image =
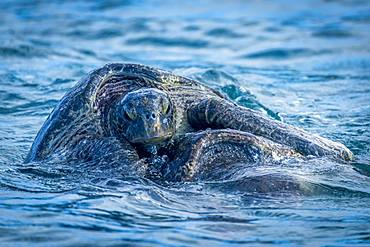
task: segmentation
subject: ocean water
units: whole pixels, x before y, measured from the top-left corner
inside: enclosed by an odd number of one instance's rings
[[[74,1],[0,0],[0,246],[304,246],[370,246],[370,2],[365,0],[311,0],[303,1],[273,0],[187,1],[120,1],[116,0],[96,1],[80,0]],[[112,62],[125,62],[145,64],[195,79],[221,90],[238,103],[314,133],[345,144],[355,155],[354,161],[344,162],[329,158],[298,159],[276,164],[260,164],[256,166],[240,166],[239,172],[224,180],[160,185],[136,176],[124,177],[119,174],[107,174],[103,172],[95,177],[86,177],[88,166],[78,171],[59,164],[23,163],[32,142],[48,115],[62,97],[80,78],[91,70]],[[301,189],[281,193],[259,190],[268,182],[285,184],[293,181]]]

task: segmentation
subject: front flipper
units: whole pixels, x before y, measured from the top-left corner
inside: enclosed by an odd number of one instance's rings
[[[84,171],[85,176],[91,176],[101,174],[109,174],[113,176],[114,174],[127,175],[142,175],[141,173],[145,172],[146,166],[140,158],[136,150],[127,142],[121,141],[113,137],[108,137],[90,138],[86,137],[80,140],[72,142],[67,145],[56,150],[47,158],[43,160],[52,163],[70,164],[70,166],[78,171]]]
[[[270,161],[276,161],[291,156],[302,156],[290,148],[272,141],[271,140],[248,133],[236,130],[208,130],[186,135],[179,145],[175,152],[173,161],[166,165],[163,171],[163,178],[167,181],[171,181],[176,182],[181,181],[208,180],[218,179],[228,172],[231,166],[240,163],[254,163]]]
[[[244,131],[260,136],[262,136],[274,141],[291,147],[296,151],[304,155],[309,155],[320,156],[331,155],[346,160],[351,160],[353,156],[352,152],[341,143],[331,141],[325,138],[320,137],[288,124],[267,117],[257,112],[247,108],[239,106],[234,103],[227,100],[215,97],[205,100],[189,109],[188,114],[189,123],[196,129],[215,128],[215,129],[228,128]]]

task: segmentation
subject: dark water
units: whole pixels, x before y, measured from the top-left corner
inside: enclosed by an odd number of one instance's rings
[[[9,246],[57,245],[68,246],[259,246],[267,245],[298,246],[370,246],[370,16],[370,2],[361,0],[255,1],[199,1],[195,4],[187,1],[54,1],[1,0],[0,6],[0,245]],[[35,136],[48,115],[63,95],[86,73],[109,62],[129,62],[146,64],[196,79],[222,90],[238,103],[346,145],[355,153],[355,161],[347,163],[325,158],[293,160],[279,164],[262,164],[252,167],[244,167],[227,180],[206,182],[171,184],[165,187],[137,177],[122,177],[119,173],[85,176],[86,167],[80,171],[56,164],[22,164]],[[300,187],[299,192],[276,193],[256,190],[260,182],[270,178],[273,183],[292,181]],[[252,182],[249,188],[244,181]]]

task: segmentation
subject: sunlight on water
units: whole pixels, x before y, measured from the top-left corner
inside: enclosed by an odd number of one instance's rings
[[[202,0],[197,2],[143,1],[51,1],[5,0],[0,11],[0,170],[0,241],[6,246],[32,245],[155,246],[221,246],[230,245],[253,246],[273,245],[292,246],[365,246],[370,244],[369,222],[370,188],[370,69],[370,7],[367,1],[327,1],[321,0],[299,1],[218,1]],[[343,162],[325,157],[290,159],[277,164],[236,164],[224,174],[224,180],[158,184],[137,176],[123,176],[121,170],[110,167],[103,171],[95,168],[89,163],[68,165],[56,162],[23,164],[34,138],[49,114],[63,96],[83,76],[90,71],[111,62],[139,63],[167,70],[202,82],[221,91],[237,103],[314,133],[345,144],[356,155],[353,162]]]

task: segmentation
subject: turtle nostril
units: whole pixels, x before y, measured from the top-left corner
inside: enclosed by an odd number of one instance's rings
[[[155,119],[156,118],[156,114],[154,113],[150,114],[147,114],[145,117],[148,121],[150,118]]]
[[[148,120],[155,120],[156,119],[158,114],[154,113],[146,113],[144,116],[145,119]]]

